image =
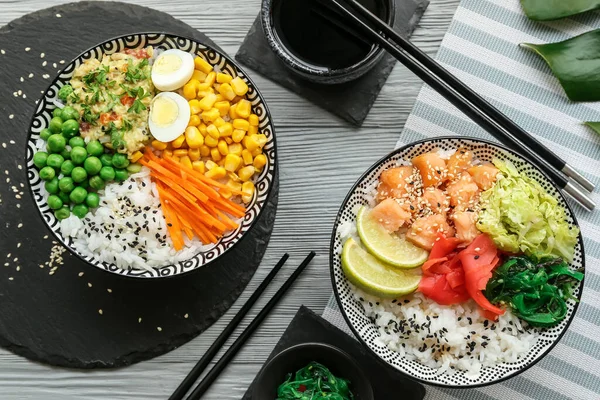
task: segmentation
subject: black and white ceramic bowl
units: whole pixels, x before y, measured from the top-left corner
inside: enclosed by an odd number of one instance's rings
[[[120,275],[139,278],[160,278],[178,275],[204,266],[215,260],[233,247],[251,228],[261,213],[270,193],[276,170],[276,148],[275,133],[271,116],[265,101],[255,85],[248,76],[233,59],[211,47],[193,39],[165,33],[139,33],[110,39],[84,52],[67,65],[52,82],[39,101],[31,122],[25,155],[30,191],[41,217],[60,242],[66,246],[71,252],[95,267]],[[264,148],[264,153],[267,157],[267,164],[255,181],[256,190],[252,201],[247,205],[245,217],[237,229],[228,233],[215,244],[192,258],[173,265],[167,265],[149,270],[125,269],[82,254],[74,248],[71,238],[64,238],[60,230],[60,224],[47,204],[47,194],[44,188],[44,181],[39,178],[38,172],[33,163],[33,156],[36,151],[36,144],[40,139],[39,133],[47,127],[51,119],[59,89],[69,82],[75,69],[85,60],[129,49],[141,48],[151,46],[158,50],[179,49],[203,57],[211,64],[235,77],[240,76],[250,86],[246,97],[252,103],[252,112],[259,116],[259,132],[265,134],[268,140]]]
[[[352,288],[342,272],[340,256],[343,244],[338,233],[338,228],[342,223],[355,221],[358,208],[369,203],[367,199],[382,171],[396,165],[399,160],[409,161],[416,156],[438,149],[445,150],[464,148],[472,151],[477,159],[484,161],[491,161],[495,158],[511,161],[519,171],[534,179],[566,209],[567,217],[572,224],[577,225],[575,215],[558,189],[546,175],[520,155],[498,144],[473,138],[453,137],[443,137],[419,141],[399,148],[376,163],[357,181],[343,202],[334,224],[330,252],[330,271],[335,296],[340,309],[346,321],[360,341],[378,357],[408,376],[424,383],[446,387],[460,388],[484,386],[499,382],[523,372],[540,360],[556,345],[569,326],[579,305],[577,301],[569,300],[567,317],[554,328],[538,330],[540,336],[536,343],[525,356],[514,363],[502,363],[492,367],[483,368],[478,377],[470,377],[463,372],[441,373],[416,361],[410,360],[391,350],[380,341],[381,335],[376,324],[368,317],[360,301],[354,297]],[[583,242],[580,234],[571,268],[575,270],[584,268],[585,262]],[[583,282],[573,293],[576,298],[581,299]]]

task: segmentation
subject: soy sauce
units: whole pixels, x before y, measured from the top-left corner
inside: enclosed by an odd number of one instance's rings
[[[354,38],[342,29],[334,26],[325,20],[315,12],[315,7],[312,3],[324,0],[273,0],[273,27],[275,32],[288,51],[304,62],[314,67],[326,69],[340,69],[354,65],[366,57],[374,46]],[[360,3],[382,19],[386,20],[388,11],[382,0],[359,0]]]

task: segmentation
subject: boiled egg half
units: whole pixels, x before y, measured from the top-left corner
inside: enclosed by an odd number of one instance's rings
[[[194,60],[192,54],[176,49],[171,49],[160,54],[154,62],[152,67],[151,78],[154,85],[159,91],[173,91],[179,89],[187,83],[193,75],[194,69]]]
[[[150,131],[154,138],[162,142],[171,142],[184,133],[190,119],[190,107],[186,99],[174,92],[162,92],[155,96],[151,103],[150,108],[148,122]]]

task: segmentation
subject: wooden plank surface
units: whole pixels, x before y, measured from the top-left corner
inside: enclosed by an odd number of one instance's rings
[[[279,206],[272,238],[263,263],[245,292],[229,312],[205,333],[177,350],[156,359],[118,370],[78,371],[54,368],[32,362],[0,349],[0,400],[40,400],[45,399],[76,400],[166,399],[177,385],[283,253],[287,251],[292,255],[283,271],[250,314],[249,321],[308,252],[313,249],[318,254],[311,265],[221,376],[204,398],[208,400],[240,399],[301,303],[321,314],[331,294],[328,264],[328,250],[332,224],[340,204],[352,184],[370,165],[394,148],[422,83],[403,66],[397,65],[382,91],[363,127],[359,129],[353,128],[303,99],[259,76],[252,71],[248,71],[265,96],[275,120],[279,148],[281,183]],[[137,0],[131,2],[167,12],[207,34],[229,54],[234,55],[259,11],[260,0]],[[459,0],[432,0],[412,40],[430,55],[434,55],[458,5]],[[63,3],[49,0],[0,0],[0,26],[29,12]],[[68,31],[68,21],[60,21]],[[247,325],[246,320],[237,333]]]

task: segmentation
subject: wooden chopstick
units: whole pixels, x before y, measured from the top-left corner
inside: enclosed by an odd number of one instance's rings
[[[173,393],[168,400],[181,400],[193,385],[203,372],[217,353],[219,351],[243,318],[254,304],[285,263],[290,256],[286,252],[265,278],[259,286],[222,332]]]
[[[492,105],[474,92],[432,59],[409,42],[397,34],[386,24],[355,0],[345,0],[358,13],[374,25],[378,29],[386,32],[391,31],[395,34],[393,39],[401,39],[399,43],[385,37],[338,0],[326,0],[331,4],[336,7],[338,11],[372,40],[380,45],[420,78],[497,139],[528,158],[536,164],[563,190],[585,208],[590,211],[595,208],[595,204],[578,185],[585,185],[593,188],[593,184],[575,171],[547,148],[544,155],[552,154],[552,160],[558,160],[556,165],[562,165],[561,171],[534,150],[527,146],[534,141],[522,141],[521,131],[543,147],[540,143],[519,127],[520,132],[514,132],[501,123],[506,120],[511,121]],[[502,115],[504,117],[497,120],[488,115],[484,110],[495,109],[494,116]],[[571,173],[573,179],[582,182],[574,185],[563,173]],[[452,75],[451,82],[460,83],[460,88],[452,86],[445,78]],[[411,53],[403,48],[401,44],[411,48]],[[441,70],[446,71],[440,76],[435,73]],[[483,110],[477,106],[481,104],[486,104]],[[433,71],[427,66],[436,65]],[[422,59],[427,59],[426,64],[422,63]],[[418,60],[414,54],[419,53]]]
[[[247,340],[258,327],[268,314],[283,296],[306,267],[315,256],[315,252],[311,251],[301,264],[297,268],[271,299],[236,340],[188,397],[187,400],[198,400],[204,394],[241,348]]]

